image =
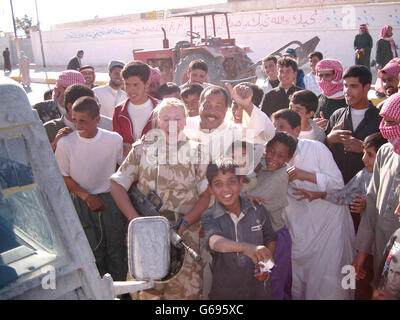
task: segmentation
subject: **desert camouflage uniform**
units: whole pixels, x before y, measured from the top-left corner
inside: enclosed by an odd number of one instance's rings
[[[151,190],[155,190],[163,202],[160,212],[167,211],[175,211],[175,221],[182,215],[187,214],[199,199],[201,194],[206,190],[208,184],[205,175],[207,166],[206,161],[198,161],[203,156],[200,144],[185,137],[178,141],[178,146],[170,150],[164,145],[161,140],[155,141],[151,138],[151,134],[147,134],[145,138],[133,144],[132,149],[119,169],[111,178],[128,190],[132,184],[137,181],[137,187],[145,195]],[[202,262],[197,262],[185,252],[183,266],[177,274],[167,281],[155,281],[155,288],[131,295],[135,299],[160,299],[164,300],[191,299],[199,299],[202,286]],[[188,244],[199,253],[199,238],[200,220],[183,232],[183,236]],[[132,279],[129,274],[127,279]]]

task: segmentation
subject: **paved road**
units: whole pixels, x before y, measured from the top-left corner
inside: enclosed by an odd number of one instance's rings
[[[43,101],[43,96],[45,91],[49,89],[54,87],[55,81],[60,73],[63,71],[62,67],[51,67],[45,68],[41,67],[32,68],[32,66],[30,70],[31,82],[31,90],[27,90],[27,94],[30,102],[32,105],[39,102]],[[109,76],[107,72],[105,72],[107,66],[103,66],[99,67],[95,67],[96,77],[96,84],[103,84],[108,82]],[[1,70],[0,73],[0,77],[3,76],[9,77],[20,82],[19,69],[15,69],[10,73],[3,74],[5,73]]]

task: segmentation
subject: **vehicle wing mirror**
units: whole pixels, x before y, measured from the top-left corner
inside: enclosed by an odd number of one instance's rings
[[[163,278],[168,274],[170,262],[170,228],[168,220],[164,217],[160,216],[153,216],[149,217],[140,217],[133,220],[129,223],[128,230],[128,261],[130,274],[137,280],[159,280]]]

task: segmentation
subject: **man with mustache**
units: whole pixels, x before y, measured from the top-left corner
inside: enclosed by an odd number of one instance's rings
[[[274,136],[275,130],[271,120],[258,108],[252,102],[253,92],[251,87],[245,83],[236,85],[233,89],[229,84],[227,86],[241,113],[243,113],[243,120],[241,125],[227,119],[226,113],[231,102],[227,90],[218,86],[210,86],[204,89],[200,97],[200,101],[199,116],[188,118],[184,131],[187,136],[193,140],[200,141],[210,149],[211,160],[213,161],[223,155],[235,140],[241,140],[245,139],[254,144],[264,144]]]
[[[387,98],[394,94],[398,92],[399,81],[400,67],[400,58],[394,58],[388,62],[385,67],[378,71],[378,82],[377,80],[378,85],[384,92]],[[382,108],[384,101],[383,101],[376,107],[380,110]]]

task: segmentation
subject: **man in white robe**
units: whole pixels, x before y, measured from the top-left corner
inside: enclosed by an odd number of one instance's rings
[[[318,141],[298,139],[298,145],[294,156],[290,162],[288,171],[289,177],[288,200],[289,204],[286,208],[287,225],[292,239],[292,271],[293,275],[292,290],[292,299],[303,299],[310,300],[319,299],[324,300],[329,299],[340,300],[353,298],[354,290],[348,288],[349,283],[345,278],[349,273],[348,269],[343,269],[346,265],[350,266],[354,255],[354,245],[355,237],[353,225],[348,206],[342,205],[337,205],[321,199],[310,202],[305,199],[299,198],[296,188],[302,188],[314,191],[333,191],[344,187],[343,179],[330,151],[325,145]],[[301,129],[301,118],[294,110],[284,109],[274,113],[271,117],[277,131],[285,131],[297,139]]]

